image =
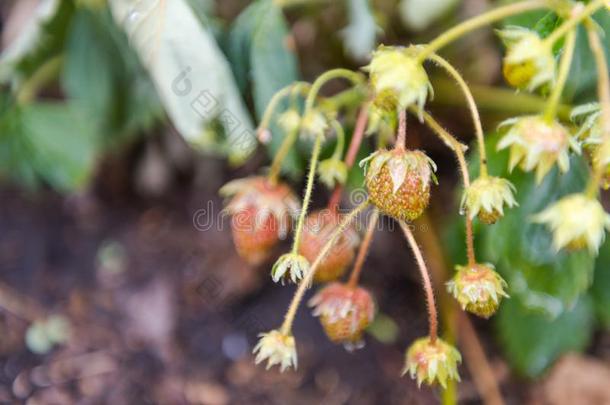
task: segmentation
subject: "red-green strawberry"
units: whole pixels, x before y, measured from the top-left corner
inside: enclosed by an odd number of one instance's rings
[[[375,304],[372,297],[368,291],[360,287],[353,287],[342,283],[334,282],[321,289],[309,302],[309,306],[313,308],[313,316],[320,316],[320,321],[329,339],[335,343],[342,343],[349,351],[363,347],[363,341],[362,336],[364,331],[373,320],[375,313]]]
[[[232,181],[223,186],[219,191],[222,196],[230,198],[225,211],[232,215],[231,222],[231,228],[234,242],[238,253],[248,264],[257,265],[265,261],[278,241],[286,236],[289,230],[291,219],[299,212],[299,201],[287,185],[280,183],[272,183],[265,177],[256,176]]]
[[[328,210],[320,210],[309,214],[306,220],[301,238],[301,242],[299,248],[299,253],[303,256],[311,263],[313,263],[333,232],[339,224],[341,220],[341,216],[336,212]],[[359,235],[351,225],[342,233],[337,242],[331,249],[329,253],[319,265],[314,276],[314,281],[319,282],[327,282],[336,280],[343,275],[353,260],[355,255],[355,250],[359,242]]]
[[[390,151],[384,150],[377,151],[362,161],[360,165],[365,167],[365,182],[371,202],[384,213],[397,219],[410,221],[419,217],[428,205],[430,197],[430,181],[436,181],[434,174],[437,165],[423,152],[418,150],[409,150],[395,149]]]

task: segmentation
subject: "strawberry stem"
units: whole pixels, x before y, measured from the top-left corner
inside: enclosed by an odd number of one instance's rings
[[[304,198],[303,200],[302,207],[295,232],[292,250],[292,254],[298,254],[298,252],[304,224],[311,198],[316,171],[316,169],[321,149],[322,140],[325,135],[317,135],[315,139],[311,155],[309,172],[308,172]]]
[[[406,111],[401,109],[398,115],[398,131],[396,140],[395,145],[395,150],[399,150],[404,151],[406,147],[407,120]]]
[[[570,69],[574,54],[576,34],[576,32],[573,28],[567,35],[560,63],[558,78],[547,103],[544,115],[545,120],[550,123],[555,120],[561,95],[564,89]]]
[[[355,162],[356,157],[362,143],[368,120],[368,103],[364,103],[360,109],[357,118],[356,123],[349,147],[344,160],[344,161],[349,172]],[[330,198],[328,206],[331,211],[335,212],[338,208],[343,189],[343,185],[338,184],[335,188]]]
[[[431,344],[435,344],[438,336],[438,318],[434,295],[429,273],[424,260],[421,250],[416,241],[407,223],[403,221],[400,221],[400,225],[415,257],[422,279],[424,289],[426,296],[429,324],[429,335]]]
[[[369,203],[368,200],[360,204],[344,217],[321,250],[311,266],[309,271],[301,281],[287,311],[283,322],[280,329],[281,333],[286,335],[289,334],[298,308],[306,290],[311,284],[314,276],[321,263],[336,243],[340,235],[345,231],[349,224],[353,221],[355,217],[367,207]]]
[[[428,44],[423,49],[418,56],[418,61],[421,63],[431,55],[443,47],[469,32],[513,15],[525,12],[549,7],[549,2],[541,0],[531,0],[527,1],[523,1],[499,7],[467,20],[446,31]]]
[[[374,232],[378,222],[379,215],[379,211],[376,209],[374,209],[364,238],[360,246],[353,269],[348,282],[348,287],[355,288],[358,284],[359,278],[368,252],[373,238]]]
[[[435,54],[431,54],[429,59],[444,69],[457,83],[467,101],[471,114],[479,147],[480,169],[480,173],[481,177],[486,177],[488,173],[486,150],[482,125],[479,112],[474,98],[470,89],[465,81],[458,71],[445,59]]]
[[[428,126],[453,150],[459,165],[462,177],[464,189],[470,188],[470,180],[468,168],[463,150],[464,146],[454,137],[450,134],[428,113],[424,111],[421,111],[425,121]],[[474,237],[472,229],[472,220],[467,209],[464,212],[466,224],[466,240],[467,254],[469,265],[473,265],[476,264],[476,259],[474,245]],[[409,109],[415,114],[419,114],[420,110],[416,109],[414,106]]]

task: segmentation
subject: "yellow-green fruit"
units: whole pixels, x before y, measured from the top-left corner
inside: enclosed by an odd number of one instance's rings
[[[445,388],[448,380],[460,381],[457,366],[461,361],[461,355],[455,348],[438,338],[434,342],[428,337],[417,339],[407,350],[403,375],[408,372],[410,377],[417,380],[418,385],[425,381],[429,386],[438,383]]]
[[[537,68],[532,60],[528,60],[520,63],[504,63],[503,68],[503,74],[507,82],[513,87],[521,89],[526,88],[531,81],[533,77],[537,74]]]
[[[433,178],[434,163],[421,151],[392,150],[377,152],[363,162],[367,163],[366,181],[365,181],[371,202],[384,213],[397,219],[410,221],[419,217],[428,206],[430,197],[430,183]]]
[[[475,264],[467,266],[457,266],[457,272],[451,281],[447,282],[447,289],[460,304],[464,310],[484,318],[488,318],[494,314],[497,310],[503,297],[509,297],[505,291],[506,283],[499,274],[495,271],[491,265]]]

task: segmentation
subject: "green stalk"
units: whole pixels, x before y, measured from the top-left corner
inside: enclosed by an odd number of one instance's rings
[[[563,52],[560,63],[558,78],[556,83],[549,98],[547,106],[545,110],[544,117],[547,122],[551,123],[556,117],[561,95],[564,89],[572,62],[575,48],[576,30],[572,29],[567,35]]]
[[[465,21],[446,31],[428,44],[422,50],[418,55],[418,61],[421,63],[431,55],[443,47],[469,32],[502,19],[525,12],[549,7],[548,2],[541,0],[528,0],[511,4],[497,8]]]
[[[304,198],[295,233],[292,249],[292,254],[298,254],[298,251],[301,239],[304,224],[311,198],[316,171],[317,164],[321,149],[323,135],[317,135],[314,142],[311,158]]]

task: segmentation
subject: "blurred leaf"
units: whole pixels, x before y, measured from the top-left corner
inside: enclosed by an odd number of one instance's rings
[[[32,186],[42,179],[55,188],[61,191],[70,191],[83,186],[92,172],[96,147],[94,129],[83,115],[72,106],[61,103],[39,103],[23,107],[11,106],[4,110],[0,119],[0,171],[6,176],[16,178]]]
[[[201,25],[190,6],[183,0],[160,2],[152,0],[138,0],[127,2],[120,0],[110,0],[110,6],[116,21],[126,32],[142,63],[149,72],[165,109],[180,133],[190,142],[205,149],[209,146],[205,137],[205,129],[216,121],[220,123],[226,137],[223,147],[232,163],[241,163],[252,153],[256,146],[252,123],[235,84],[230,67],[211,33]]]
[[[340,32],[343,39],[345,48],[350,57],[356,60],[368,60],[372,51],[376,48],[376,39],[377,35],[380,30],[375,21],[369,0],[347,0],[347,6],[349,25]]]
[[[280,89],[298,80],[297,64],[296,55],[290,47],[291,38],[281,9],[271,0],[258,0],[249,5],[239,16],[233,24],[229,39],[229,55],[241,88],[244,93],[250,87],[253,95],[255,110],[260,120],[272,96]],[[298,174],[302,171],[303,163],[294,147],[284,161],[283,171],[292,175]],[[270,128],[273,136],[268,148],[270,156],[274,156],[278,149],[285,135],[274,121]],[[279,105],[276,111],[276,117],[288,107],[288,101]]]
[[[554,320],[550,320],[545,316],[534,313],[522,306],[518,300],[510,299],[504,300],[498,315],[496,325],[499,338],[511,364],[519,373],[532,378],[538,376],[563,354],[572,351],[582,351],[591,339],[593,326],[592,307],[590,298],[586,295],[577,301],[574,307]]]
[[[596,88],[597,78],[597,70],[594,58],[589,47],[586,30],[579,26],[574,57],[566,85],[563,97],[567,102],[572,102],[575,104],[580,104],[597,98]],[[595,13],[594,18],[607,35],[602,35],[601,40],[606,56],[606,60],[610,59],[610,13],[606,11]]]
[[[596,312],[599,320],[603,327],[610,330],[610,239],[606,239],[605,243],[602,246],[596,261],[594,281],[592,291]]]
[[[14,42],[0,55],[0,82],[5,82],[11,80],[13,85],[17,86],[25,78],[31,75],[48,59],[59,54],[63,47],[67,29],[74,10],[73,2],[65,0],[44,0],[38,6],[35,13]]]
[[[444,15],[459,2],[457,0],[401,0],[399,6],[400,15],[405,26],[415,31],[422,31],[429,27],[436,21]]]
[[[81,9],[74,16],[67,43],[62,78],[62,86],[71,100],[83,109],[103,137],[105,143],[116,143],[131,134],[148,129],[163,116],[162,107],[147,73],[141,65],[133,51],[129,48],[126,36],[116,27],[107,9],[97,12]]]
[[[552,247],[552,236],[548,229],[542,225],[532,223],[531,217],[564,195],[583,190],[588,176],[588,169],[583,157],[572,156],[570,171],[562,175],[555,167],[544,179],[540,185],[536,185],[533,174],[523,172],[518,168],[511,174],[507,173],[507,151],[497,152],[495,146],[500,135],[487,136],[487,150],[489,155],[490,173],[509,179],[517,189],[516,197],[520,206],[506,211],[505,216],[496,225],[479,227],[478,243],[480,259],[493,263],[508,282],[512,299],[519,300],[524,307],[543,312],[548,316],[555,317],[573,305],[580,295],[590,287],[592,280],[594,259],[586,252],[569,253],[562,251],[556,253]],[[477,162],[472,164],[473,175],[478,172]]]

